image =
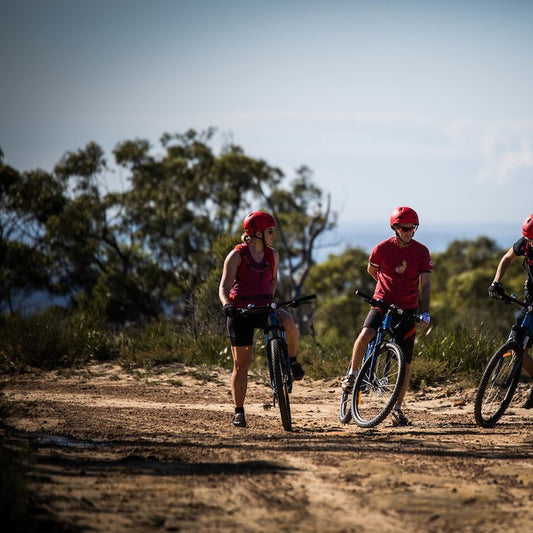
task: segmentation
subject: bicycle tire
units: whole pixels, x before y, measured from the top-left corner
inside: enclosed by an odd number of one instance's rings
[[[273,389],[279,407],[283,428],[287,431],[292,431],[292,423],[290,407],[289,394],[287,386],[287,379],[286,356],[285,347],[280,339],[275,338],[270,341],[269,346],[273,375]]]
[[[520,376],[522,365],[522,348],[515,340],[510,340],[500,347],[489,361],[484,371],[479,384],[474,403],[474,414],[476,422],[480,427],[489,428],[494,427],[509,406],[517,386]]]
[[[403,353],[400,347],[393,343],[388,342],[382,344],[374,355],[368,358],[364,363],[356,379],[351,399],[351,414],[356,424],[362,428],[374,427],[383,421],[391,411],[400,393],[405,374],[405,362]]]
[[[345,392],[343,391],[341,396],[339,410],[339,419],[341,423],[346,424],[350,422],[352,418],[351,407],[351,399],[352,395],[351,392]]]

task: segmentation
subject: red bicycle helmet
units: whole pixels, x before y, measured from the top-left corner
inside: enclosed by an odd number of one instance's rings
[[[391,227],[398,224],[411,224],[417,226],[419,225],[419,219],[417,214],[412,208],[403,206],[394,209],[390,217],[390,223]]]
[[[526,219],[523,224],[522,229],[522,235],[528,239],[533,239],[533,213],[526,218]]]
[[[263,231],[270,227],[275,227],[276,223],[275,219],[268,213],[260,211],[256,211],[248,214],[245,218],[243,224],[244,229],[244,233],[249,236],[253,236],[255,231]]]

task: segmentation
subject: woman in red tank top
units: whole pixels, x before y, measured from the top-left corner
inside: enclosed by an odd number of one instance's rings
[[[252,359],[252,349],[254,330],[263,326],[264,318],[259,315],[241,316],[237,310],[250,304],[263,305],[272,301],[276,291],[279,254],[272,246],[276,223],[275,219],[268,213],[258,211],[248,214],[244,220],[243,244],[237,245],[226,257],[219,288],[219,296],[227,318],[227,327],[230,338],[232,355],[234,364],[231,380],[231,388],[235,409],[233,424],[237,427],[246,427],[244,411],[248,372]],[[290,313],[282,309],[277,311],[285,329],[293,379],[302,379],[304,372],[297,360],[297,329]]]

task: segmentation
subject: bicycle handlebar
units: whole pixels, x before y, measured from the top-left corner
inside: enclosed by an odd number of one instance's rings
[[[250,304],[245,308],[240,309],[240,313],[243,315],[275,311],[276,309],[288,307],[297,307],[305,303],[307,303],[311,300],[316,298],[315,294],[305,296],[281,302],[271,302],[270,304],[259,306],[255,306],[254,304]]]
[[[503,303],[512,305],[515,304],[523,308],[527,309],[531,306],[525,302],[518,300],[517,296],[514,294],[509,295],[504,293],[502,293],[502,294],[492,298],[496,299],[503,302]]]
[[[363,292],[358,289],[356,289],[354,294],[360,297],[366,301],[371,305],[379,308],[386,312],[390,311],[398,315],[402,315],[405,311],[397,306],[393,304],[387,304],[381,300],[376,299]],[[416,321],[420,321],[420,315],[416,314],[412,315],[409,313],[406,314],[413,317]]]

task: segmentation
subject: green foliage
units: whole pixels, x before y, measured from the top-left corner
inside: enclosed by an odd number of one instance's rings
[[[213,273],[221,267],[221,259],[212,246],[217,240],[238,233],[245,213],[259,207],[270,210],[277,216],[282,237],[279,243],[281,255],[279,292],[286,297],[297,296],[313,262],[312,255],[316,237],[333,226],[334,215],[328,209],[322,210],[322,191],[312,183],[310,170],[302,167],[288,189],[283,187],[284,173],[262,160],[248,157],[239,146],[225,145],[217,155],[211,146],[215,131],[212,127],[204,132],[188,131],[183,134],[164,134],[161,138],[161,151],[155,156],[148,141],[140,139],[123,141],[113,151],[116,163],[124,169],[132,188],[120,193],[103,193],[108,166],[102,148],[92,141],[82,149],[64,154],[52,174],[39,170],[22,174],[0,163],[0,281],[3,287],[0,304],[13,311],[12,298],[41,289],[61,295],[78,309],[101,312],[108,323],[118,324],[158,317],[162,313],[189,321],[196,335],[201,329],[196,316],[206,317],[205,308],[198,310],[199,299],[213,283]]]
[[[368,293],[373,293],[374,281],[367,272],[368,254],[358,249],[347,249],[344,253],[337,255],[330,255],[327,261],[312,267],[305,285],[305,292],[317,294],[317,305],[313,320],[316,335],[327,344],[332,344],[351,351],[351,345],[355,337],[355,331],[359,328],[368,310],[366,303],[354,294],[356,288]],[[351,344],[347,349],[346,339]]]
[[[487,299],[487,289],[492,281],[498,263],[504,251],[497,248],[494,242],[486,237],[480,237],[473,241],[453,241],[445,252],[432,256],[435,267],[432,277],[432,292],[431,313],[435,324],[440,328],[453,331],[457,328],[477,328],[484,323],[496,336],[503,336],[513,322],[512,309],[504,307],[501,303]],[[524,278],[524,274],[517,260],[506,274],[504,285],[509,293],[514,292],[521,295]]]
[[[313,379],[330,379],[342,376],[346,373],[350,360],[353,341],[351,338],[340,339],[334,336],[327,336],[319,338],[305,335],[299,339],[299,354],[298,358],[301,362],[305,369],[307,376]]]
[[[209,365],[230,366],[231,356],[229,350],[229,343],[226,337],[219,334],[215,334],[207,330],[195,338],[188,326],[167,321],[154,321],[144,326],[131,328],[122,332],[116,336],[115,343],[119,352],[118,359],[121,364],[127,367],[151,367],[155,365],[174,363]]]
[[[422,380],[428,384],[461,378],[471,385],[478,382],[485,364],[496,348],[504,339],[496,337],[492,330],[487,330],[482,327],[474,328],[461,326],[454,328],[446,328],[432,327],[426,332],[420,330],[416,340],[413,358],[411,386],[419,387]]]
[[[239,240],[236,236],[227,235],[223,235],[214,241],[211,252],[215,260],[215,267],[211,270],[198,290],[196,310],[196,316],[199,330],[216,333],[222,336],[226,335],[226,321],[218,295],[219,286],[222,273],[224,260],[226,256],[232,249]]]
[[[99,276],[90,293],[80,293],[75,300],[80,308],[86,310],[91,314],[102,314],[102,318],[109,324],[116,325],[124,324],[129,322],[158,317],[162,311],[159,305],[157,283],[158,279],[163,284],[167,275],[152,267],[150,263],[143,265],[139,264],[139,272],[144,268],[154,272],[145,272],[139,277],[136,273],[122,274],[115,272],[105,273]]]
[[[111,335],[101,325],[82,315],[75,316],[66,314],[64,310],[56,308],[50,308],[45,311],[28,315],[15,314],[3,319],[0,330],[0,370],[4,372],[21,371],[27,366],[49,369],[82,365],[92,361],[101,361],[113,358],[116,354]]]

